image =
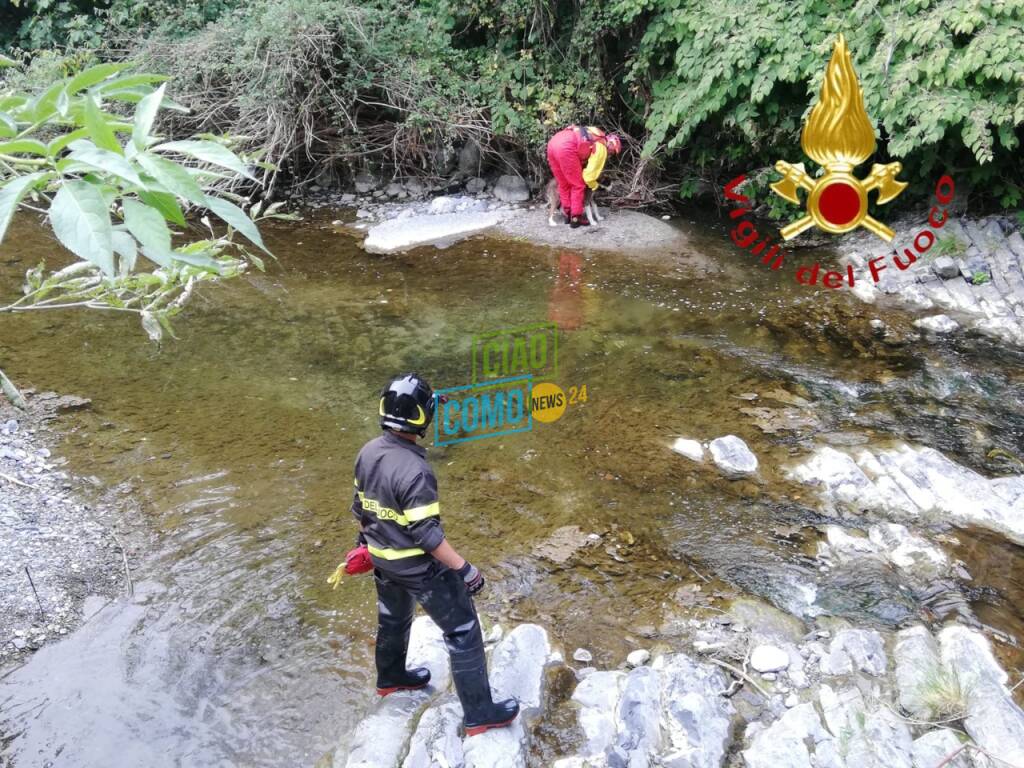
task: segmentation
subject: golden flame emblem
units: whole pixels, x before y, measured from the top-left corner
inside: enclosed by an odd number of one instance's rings
[[[830,233],[843,233],[862,226],[888,242],[894,238],[894,231],[868,214],[867,194],[874,189],[879,191],[877,202],[883,205],[898,196],[908,184],[895,178],[902,168],[898,161],[884,165],[874,164],[867,179],[862,181],[853,175],[852,170],[872,155],[876,145],[874,131],[864,105],[863,96],[844,37],[840,33],[827,68],[818,103],[814,106],[802,132],[801,145],[806,155],[825,168],[825,173],[816,179],[807,174],[803,163],[793,164],[780,160],[774,168],[784,176],[781,180],[770,185],[774,193],[799,206],[798,188],[808,192],[806,215],[781,229],[782,238],[788,241],[814,225]]]

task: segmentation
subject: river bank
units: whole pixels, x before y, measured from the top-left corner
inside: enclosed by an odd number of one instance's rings
[[[127,516],[121,506],[87,502],[84,497],[96,495],[98,479],[76,477],[64,469],[67,460],[52,453],[67,425],[67,414],[90,407],[89,399],[26,390],[28,409],[20,412],[6,402],[0,403],[0,527],[3,543],[0,559],[0,676],[25,661],[34,651],[69,634],[113,598],[129,589],[131,550],[125,548],[124,540]]]

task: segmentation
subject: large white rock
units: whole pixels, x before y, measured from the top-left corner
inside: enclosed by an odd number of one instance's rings
[[[902,445],[896,448],[883,450],[861,450],[855,462],[846,454],[829,447],[820,447],[809,457],[788,471],[790,477],[805,483],[818,485],[825,507],[841,505],[858,512],[866,510],[914,517],[923,516],[962,525],[977,525],[999,532],[1019,544],[1024,544],[1024,475],[990,480],[948,458],[934,449]],[[900,556],[915,558],[922,553],[905,551]]]
[[[996,661],[987,639],[980,633],[960,625],[953,625],[942,630],[938,636],[942,660],[949,670],[955,670],[966,698],[967,716],[964,721],[965,730],[980,747],[1012,765],[1024,765],[1024,713],[1013,700],[1006,686],[1007,674]]]
[[[914,768],[934,768],[942,763],[947,757],[961,747],[962,743],[954,731],[944,728],[940,728],[929,732],[913,741],[913,762]],[[972,768],[972,762],[969,751],[963,751],[945,765],[945,768]]]
[[[609,762],[634,767],[645,767],[652,764],[654,756],[662,746],[660,726],[662,708],[661,703],[661,674],[650,666],[642,666],[634,669],[626,676],[616,715],[617,729],[615,743],[609,750]]]
[[[931,720],[934,716],[927,698],[927,685],[943,672],[936,642],[926,627],[918,625],[900,631],[897,636],[897,641],[894,649],[895,675],[900,706],[914,718],[924,721]]]
[[[750,450],[744,441],[735,435],[729,435],[711,440],[709,448],[713,461],[726,475],[737,476],[751,474],[757,471],[758,461],[756,457]]]
[[[401,768],[456,768],[464,765],[463,747],[460,732],[462,725],[463,714],[461,706],[453,693],[449,693],[436,703],[428,708],[421,718],[410,741],[409,751]]]
[[[779,672],[787,669],[790,663],[789,653],[780,648],[768,644],[757,646],[752,652],[750,660],[751,667],[758,672],[763,673]]]
[[[704,450],[700,442],[695,440],[679,437],[671,444],[671,450],[693,461],[702,462],[704,455]]]
[[[585,738],[585,743],[582,752],[583,757],[600,756],[614,743],[617,730],[616,711],[625,675],[622,671],[599,671],[591,674],[578,684],[572,696],[572,701],[579,705],[578,721]]]
[[[828,729],[838,743],[846,765],[885,768],[912,768],[912,738],[908,727],[892,713],[875,703],[867,705],[859,689],[851,687],[835,692],[828,684],[823,684],[819,690],[819,697]]]
[[[407,250],[419,246],[432,244],[445,245],[453,243],[494,226],[501,220],[501,212],[477,212],[473,213],[448,213],[440,215],[424,215],[389,221],[376,225],[369,230],[362,246],[367,252],[386,254]]]
[[[463,747],[467,768],[525,768],[528,743],[528,725],[542,713],[544,705],[544,680],[546,668],[553,656],[547,633],[543,628],[531,623],[518,626],[500,641],[493,652],[490,662],[490,682],[495,699],[516,698],[520,704],[520,714],[510,727],[492,730],[464,740]]]
[[[446,196],[439,196],[430,201],[429,208],[429,213],[435,215],[448,214],[455,211],[458,203],[457,199]]]
[[[813,703],[807,702],[789,709],[781,717],[765,729],[758,721],[747,728],[748,747],[742,752],[747,768],[818,768],[827,764],[821,758],[836,754],[832,737],[823,726]],[[812,753],[816,761],[811,762]]]
[[[334,768],[392,768],[399,764],[408,744],[417,717],[426,707],[439,690],[445,690],[450,680],[449,658],[440,629],[427,617],[420,617],[413,622],[407,659],[408,666],[426,666],[431,672],[431,684],[425,689],[417,691],[400,691],[385,697],[354,729],[347,750],[340,749],[335,753]]]
[[[874,676],[884,675],[887,667],[887,660],[882,639],[876,630],[846,629],[837,633],[830,643],[828,655],[822,657],[820,664],[822,675],[840,675],[858,671]]]
[[[656,659],[652,667],[660,673],[662,685],[661,696],[663,708],[661,718],[664,743],[657,763],[666,768],[720,768],[723,764],[731,739],[734,709],[729,700],[721,696],[721,692],[728,688],[728,680],[720,668],[709,664],[697,663],[683,653]]]

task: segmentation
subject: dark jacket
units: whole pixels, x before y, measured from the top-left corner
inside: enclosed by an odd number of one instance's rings
[[[445,538],[440,519],[436,477],[425,457],[425,449],[386,430],[381,436],[369,441],[360,451],[355,462],[355,485],[352,512],[362,526],[362,538],[368,547],[375,566],[384,572],[412,576],[427,572],[434,559],[429,555]]]

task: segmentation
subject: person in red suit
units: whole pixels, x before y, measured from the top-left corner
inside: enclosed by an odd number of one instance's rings
[[[598,188],[598,178],[604,166],[608,153],[617,154],[621,149],[621,140],[616,134],[607,134],[598,127],[573,125],[560,131],[548,142],[547,151],[548,163],[558,186],[562,209],[572,227],[590,224],[584,213],[584,200],[587,187],[593,190]]]

